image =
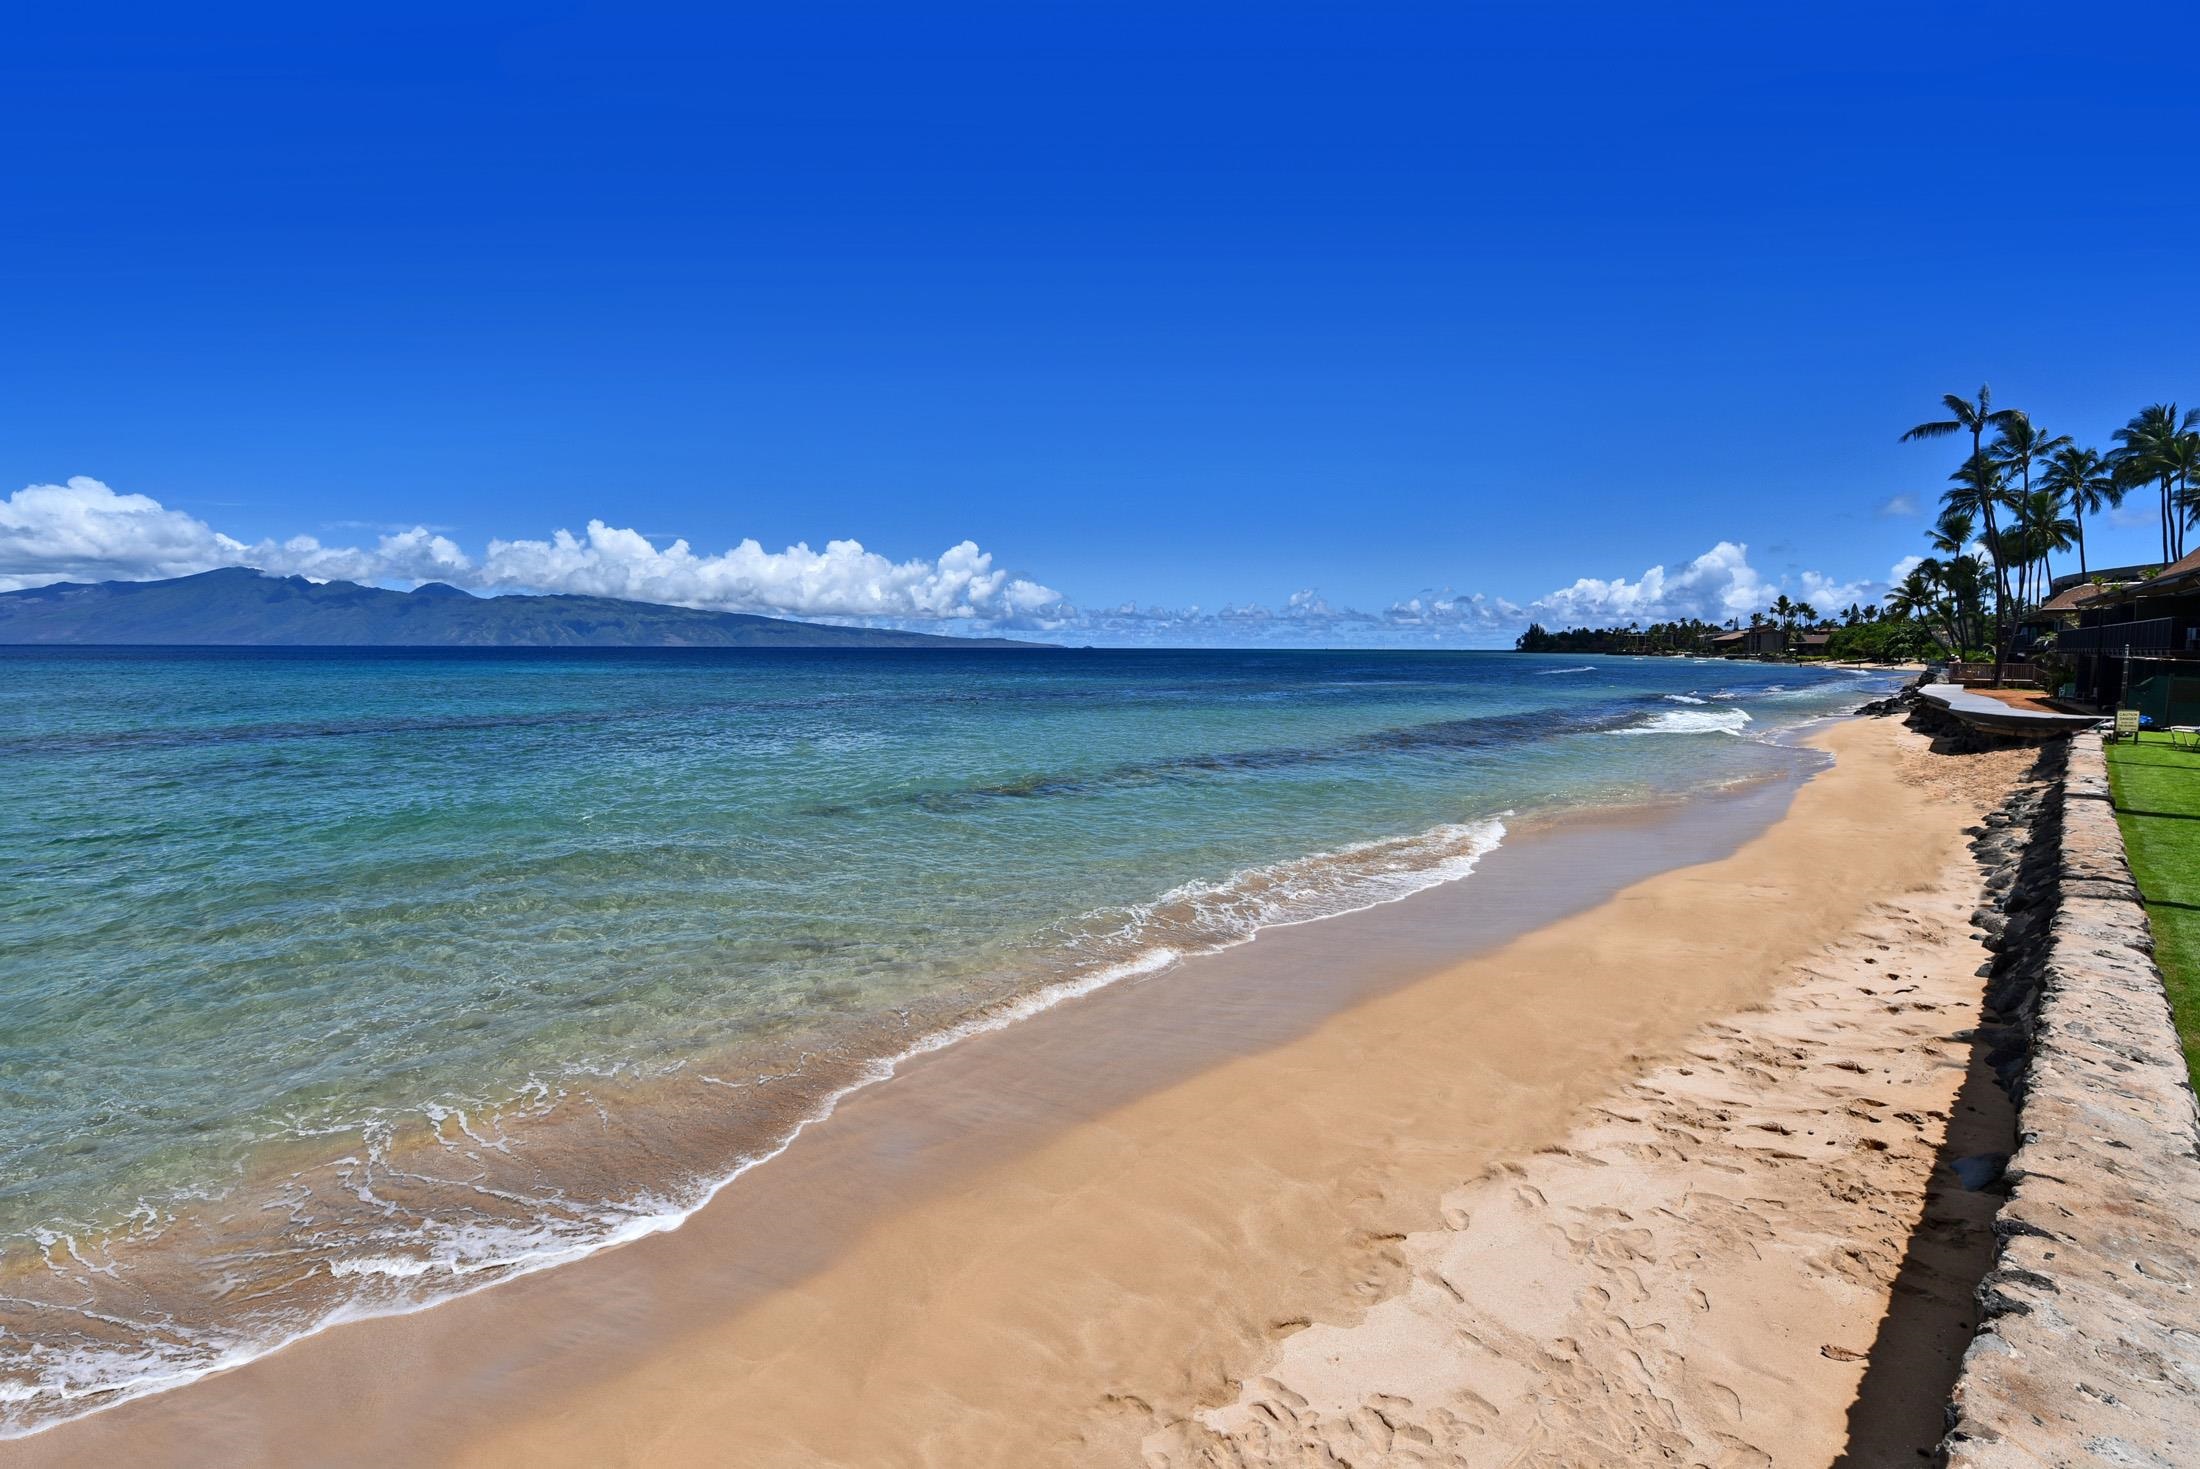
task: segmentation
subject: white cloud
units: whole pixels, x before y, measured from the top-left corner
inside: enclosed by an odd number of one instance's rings
[[[1694,619],[1718,623],[1762,610],[1784,593],[1827,614],[1853,602],[1876,600],[1884,585],[1868,580],[1843,582],[1808,569],[1799,574],[1793,587],[1763,575],[1749,564],[1747,545],[1723,540],[1676,572],[1652,565],[1637,580],[1582,578],[1529,604],[1526,611],[1537,620],[1560,626],[1598,626]]]
[[[1899,494],[1890,498],[1879,506],[1877,513],[1882,516],[1907,518],[1917,516],[1920,512],[1919,503],[1913,495]]]
[[[1783,591],[1826,612],[1878,597],[1885,582],[1842,582],[1810,570],[1787,582],[1758,573],[1741,543],[1722,541],[1676,570],[1654,565],[1632,580],[1583,578],[1524,605],[1480,593],[1425,589],[1372,612],[1335,604],[1311,586],[1290,593],[1280,605],[1073,607],[1053,588],[997,567],[991,555],[966,539],[932,559],[891,560],[850,539],[769,552],[752,538],[716,555],[699,553],[683,538],[664,546],[639,532],[591,519],[582,535],[560,530],[548,539],[494,539],[477,560],[442,532],[423,526],[387,531],[370,546],[325,545],[310,535],[247,544],[147,496],[118,493],[97,480],[77,477],[62,485],[31,485],[0,503],[0,590],[71,580],[160,578],[240,564],[314,579],[401,584],[438,580],[480,591],[573,592],[705,608],[823,619],[1051,634],[1065,641],[1502,646],[1530,619],[1556,626],[1607,625],[1692,618],[1720,622],[1761,610]],[[1897,582],[1915,560],[1910,557],[1893,570]]]
[[[1884,584],[1869,580],[1841,582],[1807,569],[1799,575],[1799,591],[1793,594],[1796,600],[1809,603],[1818,612],[1829,615],[1852,603],[1868,603],[1876,600],[1885,590]]]
[[[147,496],[118,493],[98,480],[76,476],[63,485],[32,485],[0,502],[0,591],[64,580],[155,579],[241,564],[280,574],[372,583],[440,580],[478,590],[586,593],[713,609],[814,617],[918,622],[975,621],[994,626],[1042,626],[1067,611],[1059,592],[994,567],[991,555],[964,540],[933,560],[892,561],[851,540],[830,541],[821,553],[801,544],[771,553],[750,539],[719,555],[697,555],[684,539],[661,549],[637,532],[592,519],[583,538],[561,530],[549,540],[493,540],[478,564],[452,540],[421,525],[384,534],[370,547],[324,545],[311,535],[247,544]]]
[[[1536,601],[1530,610],[1562,625],[1603,625],[1633,621],[1650,622],[1692,617],[1715,622],[1763,609],[1779,592],[1749,565],[1746,545],[1723,540],[1671,575],[1662,564],[1650,567],[1635,581],[1583,578]]]
[[[1002,625],[1041,617],[1064,601],[1057,591],[994,567],[991,555],[966,539],[932,560],[892,561],[852,540],[831,540],[820,553],[803,544],[769,553],[751,538],[718,555],[697,555],[684,539],[660,549],[639,533],[592,519],[583,538],[561,530],[550,540],[492,541],[473,584],[485,588],[557,590],[726,610],[782,612],[809,617],[985,620]]]
[[[148,579],[186,574],[236,562],[247,548],[184,512],[169,510],[148,496],[117,493],[96,479],[78,476],[62,484],[30,485],[0,502],[0,591],[68,579]]]

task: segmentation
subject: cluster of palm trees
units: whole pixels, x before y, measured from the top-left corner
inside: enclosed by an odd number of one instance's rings
[[[1792,601],[1783,591],[1769,607],[1770,617],[1784,629],[1792,631],[1799,621],[1807,628],[1818,622],[1818,611],[1807,602]],[[1753,615],[1753,625],[1758,618]]]
[[[1743,625],[1738,617],[1719,624],[1693,617],[1644,625],[1638,622],[1605,628],[1576,628],[1553,631],[1534,623],[1516,639],[1516,648],[1530,652],[1675,653],[1710,651],[1713,639],[1722,632],[1737,630]],[[1876,626],[1883,620],[1880,607],[1854,603],[1832,615],[1823,615],[1807,601],[1793,600],[1783,593],[1765,610],[1751,612],[1747,624],[1753,628],[1777,624],[1793,633],[1797,628],[1829,632]]]
[[[2118,506],[2132,493],[2151,488],[2158,496],[2164,563],[2184,555],[2185,531],[2200,519],[2200,408],[2180,415],[2177,404],[2147,406],[2112,436],[2115,447],[2105,453],[2044,429],[2019,409],[1993,407],[1990,389],[1982,385],[1975,399],[1948,393],[1942,401],[1949,417],[1919,424],[1901,436],[1904,442],[1967,435],[1972,452],[1950,476],[1928,555],[1886,599],[1889,612],[1921,620],[1953,651],[1982,646],[1990,636],[1997,666],[2005,660],[2011,632],[2026,610],[2044,599],[2053,577],[2052,557],[2075,549],[2081,575],[2086,573],[2085,520]]]

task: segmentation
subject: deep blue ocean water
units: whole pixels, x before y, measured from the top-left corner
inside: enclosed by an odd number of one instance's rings
[[[0,650],[0,1427],[16,1429],[258,1351],[337,1312],[401,1308],[667,1224],[843,1088],[882,1076],[894,1056],[1057,997],[1249,937],[1463,878],[1523,815],[1664,797],[1795,768],[1783,731],[1856,705],[1876,685],[1845,672],[1705,661],[1446,653]]]

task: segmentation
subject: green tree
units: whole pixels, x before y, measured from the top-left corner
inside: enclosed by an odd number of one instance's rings
[[[1981,451],[1950,476],[1951,488],[1943,494],[1944,511],[1957,513],[1966,527],[1984,522],[1976,543],[1983,545],[1991,563],[1991,583],[1994,593],[1993,628],[1997,683],[2004,658],[2012,596],[2009,580],[2010,553],[2017,548],[2014,539],[1996,521],[1995,510],[2007,504],[2007,492],[2000,467],[1991,455]],[[1943,537],[1936,534],[1935,544]]]
[[[2071,512],[2081,575],[2088,573],[2084,535],[2084,518],[2121,505],[2126,491],[2098,451],[2071,443],[2055,451],[2043,468],[2039,484],[2053,491]]]
[[[1973,453],[1954,477],[1961,485],[1966,475],[1978,482],[1971,489],[1971,504],[1985,525],[1985,542],[1991,551],[2000,539],[1994,511],[2000,498],[2000,473],[1982,443],[1987,430],[2003,431],[2026,416],[2017,409],[1993,409],[1989,386],[1982,385],[1974,402],[1956,394],[1944,394],[1942,401],[1951,417],[1918,424],[1902,435],[1903,443],[1969,433]],[[1995,682],[1999,683],[2006,652],[2009,591],[2006,569],[1997,553],[1994,566],[1995,606]],[[1953,501],[1956,491],[1943,498]]]
[[[2112,435],[2119,446],[2106,457],[2110,467],[2125,490],[2152,483],[2157,487],[2162,525],[2162,553],[2165,563],[2182,557],[2185,507],[2177,503],[2180,497],[2188,502],[2197,446],[2190,441],[2196,428],[2200,428],[2200,408],[2180,415],[2175,403],[2156,403],[2143,409]]]
[[[2044,599],[2045,589],[2052,579],[2051,557],[2054,552],[2068,550],[2074,545],[2078,526],[2068,514],[2058,493],[2044,486],[2016,497],[2013,503],[2021,528],[2026,574],[2035,562],[2040,569],[2039,579],[2032,589],[2034,598]],[[2026,605],[2027,598],[2020,592],[2019,605]]]
[[[1991,450],[2006,479],[2013,476],[2017,484],[2010,495],[2011,507],[2019,512],[2025,554],[2018,563],[2020,582],[2015,606],[2020,610],[2041,593],[2024,585],[2035,564],[2045,564],[2044,533],[2036,533],[2033,526],[2055,518],[2051,515],[2042,517],[2039,507],[2030,503],[2033,467],[2046,461],[2051,455],[2072,442],[2068,435],[2049,435],[2025,415],[2003,425]]]

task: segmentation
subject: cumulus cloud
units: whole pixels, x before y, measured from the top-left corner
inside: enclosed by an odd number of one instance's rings
[[[1593,626],[1695,619],[1716,623],[1761,611],[1783,593],[1829,613],[1852,602],[1874,601],[1885,586],[1872,580],[1840,581],[1815,571],[1802,571],[1793,587],[1763,575],[1749,563],[1747,545],[1723,540],[1675,572],[1656,564],[1635,580],[1582,578],[1527,605],[1527,612],[1537,620],[1561,626]]]
[[[934,557],[895,561],[849,539],[768,551],[751,538],[717,554],[591,519],[580,535],[561,529],[546,539],[493,539],[477,558],[436,528],[385,528],[372,545],[328,545],[309,535],[248,543],[144,495],[122,493],[82,476],[63,484],[31,485],[0,502],[0,591],[64,580],[152,579],[241,564],[280,574],[387,584],[444,581],[481,592],[563,592],[814,619],[1033,633],[1068,642],[1309,645],[1316,644],[1502,646],[1530,619],[1561,627],[1747,617],[1785,592],[1826,612],[1880,595],[1886,583],[1842,581],[1808,570],[1788,582],[1759,573],[1740,542],[1722,541],[1677,569],[1654,565],[1632,579],[1584,577],[1524,604],[1485,594],[1428,588],[1371,610],[1336,603],[1311,586],[1289,593],[1279,605],[1230,604],[1214,609],[1130,604],[1079,609],[1055,589],[996,565],[993,556],[966,539]]]
[[[493,541],[473,583],[485,589],[545,589],[730,610],[783,612],[801,616],[860,619],[973,620],[1008,623],[1037,619],[1064,602],[1060,592],[995,567],[992,556],[966,539],[931,560],[893,561],[852,540],[831,540],[821,552],[802,544],[771,553],[751,538],[718,555],[697,555],[684,539],[661,549],[640,533],[591,520],[583,538],[560,529],[550,540]]]
[[[1558,623],[1571,626],[1660,621],[1692,617],[1715,622],[1761,610],[1779,591],[1749,564],[1746,545],[1723,540],[1673,573],[1661,564],[1650,567],[1635,580],[1582,578],[1539,599],[1531,609]]]
[[[1677,569],[1654,565],[1633,579],[1585,577],[1525,603],[1479,593],[1426,590],[1372,611],[1334,604],[1312,589],[1292,593],[1281,606],[1228,605],[1216,610],[1129,605],[1082,610],[1064,622],[1059,632],[1073,640],[1227,645],[1348,643],[1399,646],[1510,646],[1516,633],[1531,620],[1555,627],[1606,626],[1691,619],[1720,622],[1765,610],[1782,592],[1829,615],[1852,602],[1875,602],[1886,586],[1871,580],[1844,581],[1807,569],[1787,580],[1766,576],[1751,565],[1745,544],[1723,541]]]
[[[29,485],[0,502],[0,588],[9,590],[67,579],[142,579],[182,575],[236,562],[247,548],[186,513],[169,509],[147,495],[119,494],[98,480],[78,475],[64,484]]]
[[[1880,505],[1877,513],[1882,516],[1907,518],[1917,516],[1920,512],[1919,502],[1914,496],[1906,494],[1897,494]]]
[[[682,539],[661,548],[640,533],[592,519],[581,537],[561,529],[548,540],[492,540],[478,562],[446,536],[421,525],[385,533],[371,546],[330,546],[309,535],[247,543],[144,495],[119,493],[98,480],[76,476],[63,485],[31,485],[0,502],[0,591],[69,580],[154,579],[241,564],[284,575],[375,583],[445,581],[475,590],[585,593],[703,608],[838,619],[916,622],[973,621],[990,625],[1043,627],[1068,610],[1059,592],[996,567],[990,554],[966,540],[931,560],[892,561],[851,540],[833,540],[820,552],[801,544],[770,553],[751,538],[719,555],[701,555]]]

